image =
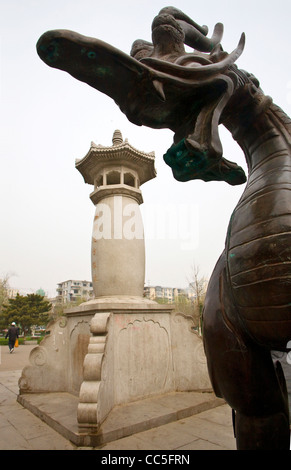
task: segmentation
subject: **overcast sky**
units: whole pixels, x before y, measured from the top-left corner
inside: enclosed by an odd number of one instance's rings
[[[193,265],[199,266],[201,275],[209,277],[223,248],[229,218],[245,186],[232,187],[224,183],[195,181],[180,183],[174,180],[171,170],[163,161],[163,155],[172,143],[173,133],[168,130],[154,130],[130,124],[111,99],[61,71],[48,67],[38,57],[35,46],[40,35],[49,29],[70,29],[85,35],[98,38],[128,53],[134,40],[140,38],[151,41],[151,22],[161,8],[172,4],[157,0],[81,0],[0,0],[0,71],[1,114],[0,231],[0,276],[10,275],[10,286],[20,289],[21,293],[31,293],[41,288],[50,296],[55,296],[57,283],[70,279],[91,279],[91,237],[94,207],[89,198],[92,187],[84,183],[82,176],[75,168],[75,160],[84,158],[92,142],[111,147],[113,131],[118,128],[134,147],[145,152],[155,151],[157,177],[142,186],[144,202],[142,208],[146,235],[146,283],[182,287],[187,286]],[[290,0],[278,0],[274,2],[246,0],[242,1],[230,0],[195,2],[188,0],[180,0],[174,5],[201,24],[206,24],[211,34],[217,21],[224,24],[223,48],[229,53],[235,48],[242,32],[246,32],[246,47],[236,65],[256,75],[265,93],[290,116],[291,103],[290,30]],[[222,127],[220,133],[226,158],[234,161],[246,168],[242,151]],[[159,211],[169,214],[169,220],[177,220],[178,236],[168,227],[160,239],[155,232],[155,226]]]

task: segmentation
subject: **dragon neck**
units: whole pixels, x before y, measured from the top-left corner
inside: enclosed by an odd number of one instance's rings
[[[272,103],[272,99],[263,94],[258,88],[251,84],[248,84],[231,99],[222,118],[222,122],[232,135],[244,152],[249,172],[249,179],[255,171],[257,174],[265,171],[264,166],[272,159],[275,166],[279,168],[286,164],[291,165],[291,120],[279,107]]]

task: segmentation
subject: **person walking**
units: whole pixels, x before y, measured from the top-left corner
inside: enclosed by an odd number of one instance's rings
[[[16,328],[16,326],[15,322],[12,322],[10,327],[5,337],[7,339],[8,336],[8,344],[10,353],[12,353],[14,349],[15,342],[18,337],[18,328]]]

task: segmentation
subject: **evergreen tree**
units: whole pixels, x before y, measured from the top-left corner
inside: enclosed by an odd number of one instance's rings
[[[16,322],[17,326],[20,326],[25,335],[29,332],[32,325],[46,325],[50,317],[51,303],[45,299],[42,295],[34,294],[29,294],[24,296],[17,294],[16,298],[8,299],[8,304],[4,305],[3,308],[0,320],[1,327],[4,328],[10,325],[12,321]]]

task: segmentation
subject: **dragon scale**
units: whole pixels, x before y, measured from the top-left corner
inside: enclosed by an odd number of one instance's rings
[[[290,135],[291,121],[276,105],[270,104],[244,131],[242,136],[237,126],[244,127],[241,122],[233,123],[231,131],[244,151],[249,170],[249,176],[245,190],[232,215],[226,239],[227,272],[232,289],[233,298],[239,314],[249,332],[259,343],[268,344],[274,348],[284,348],[291,337],[291,309],[290,296],[291,274],[291,214],[290,201],[291,179],[291,160],[290,156],[291,142]]]

